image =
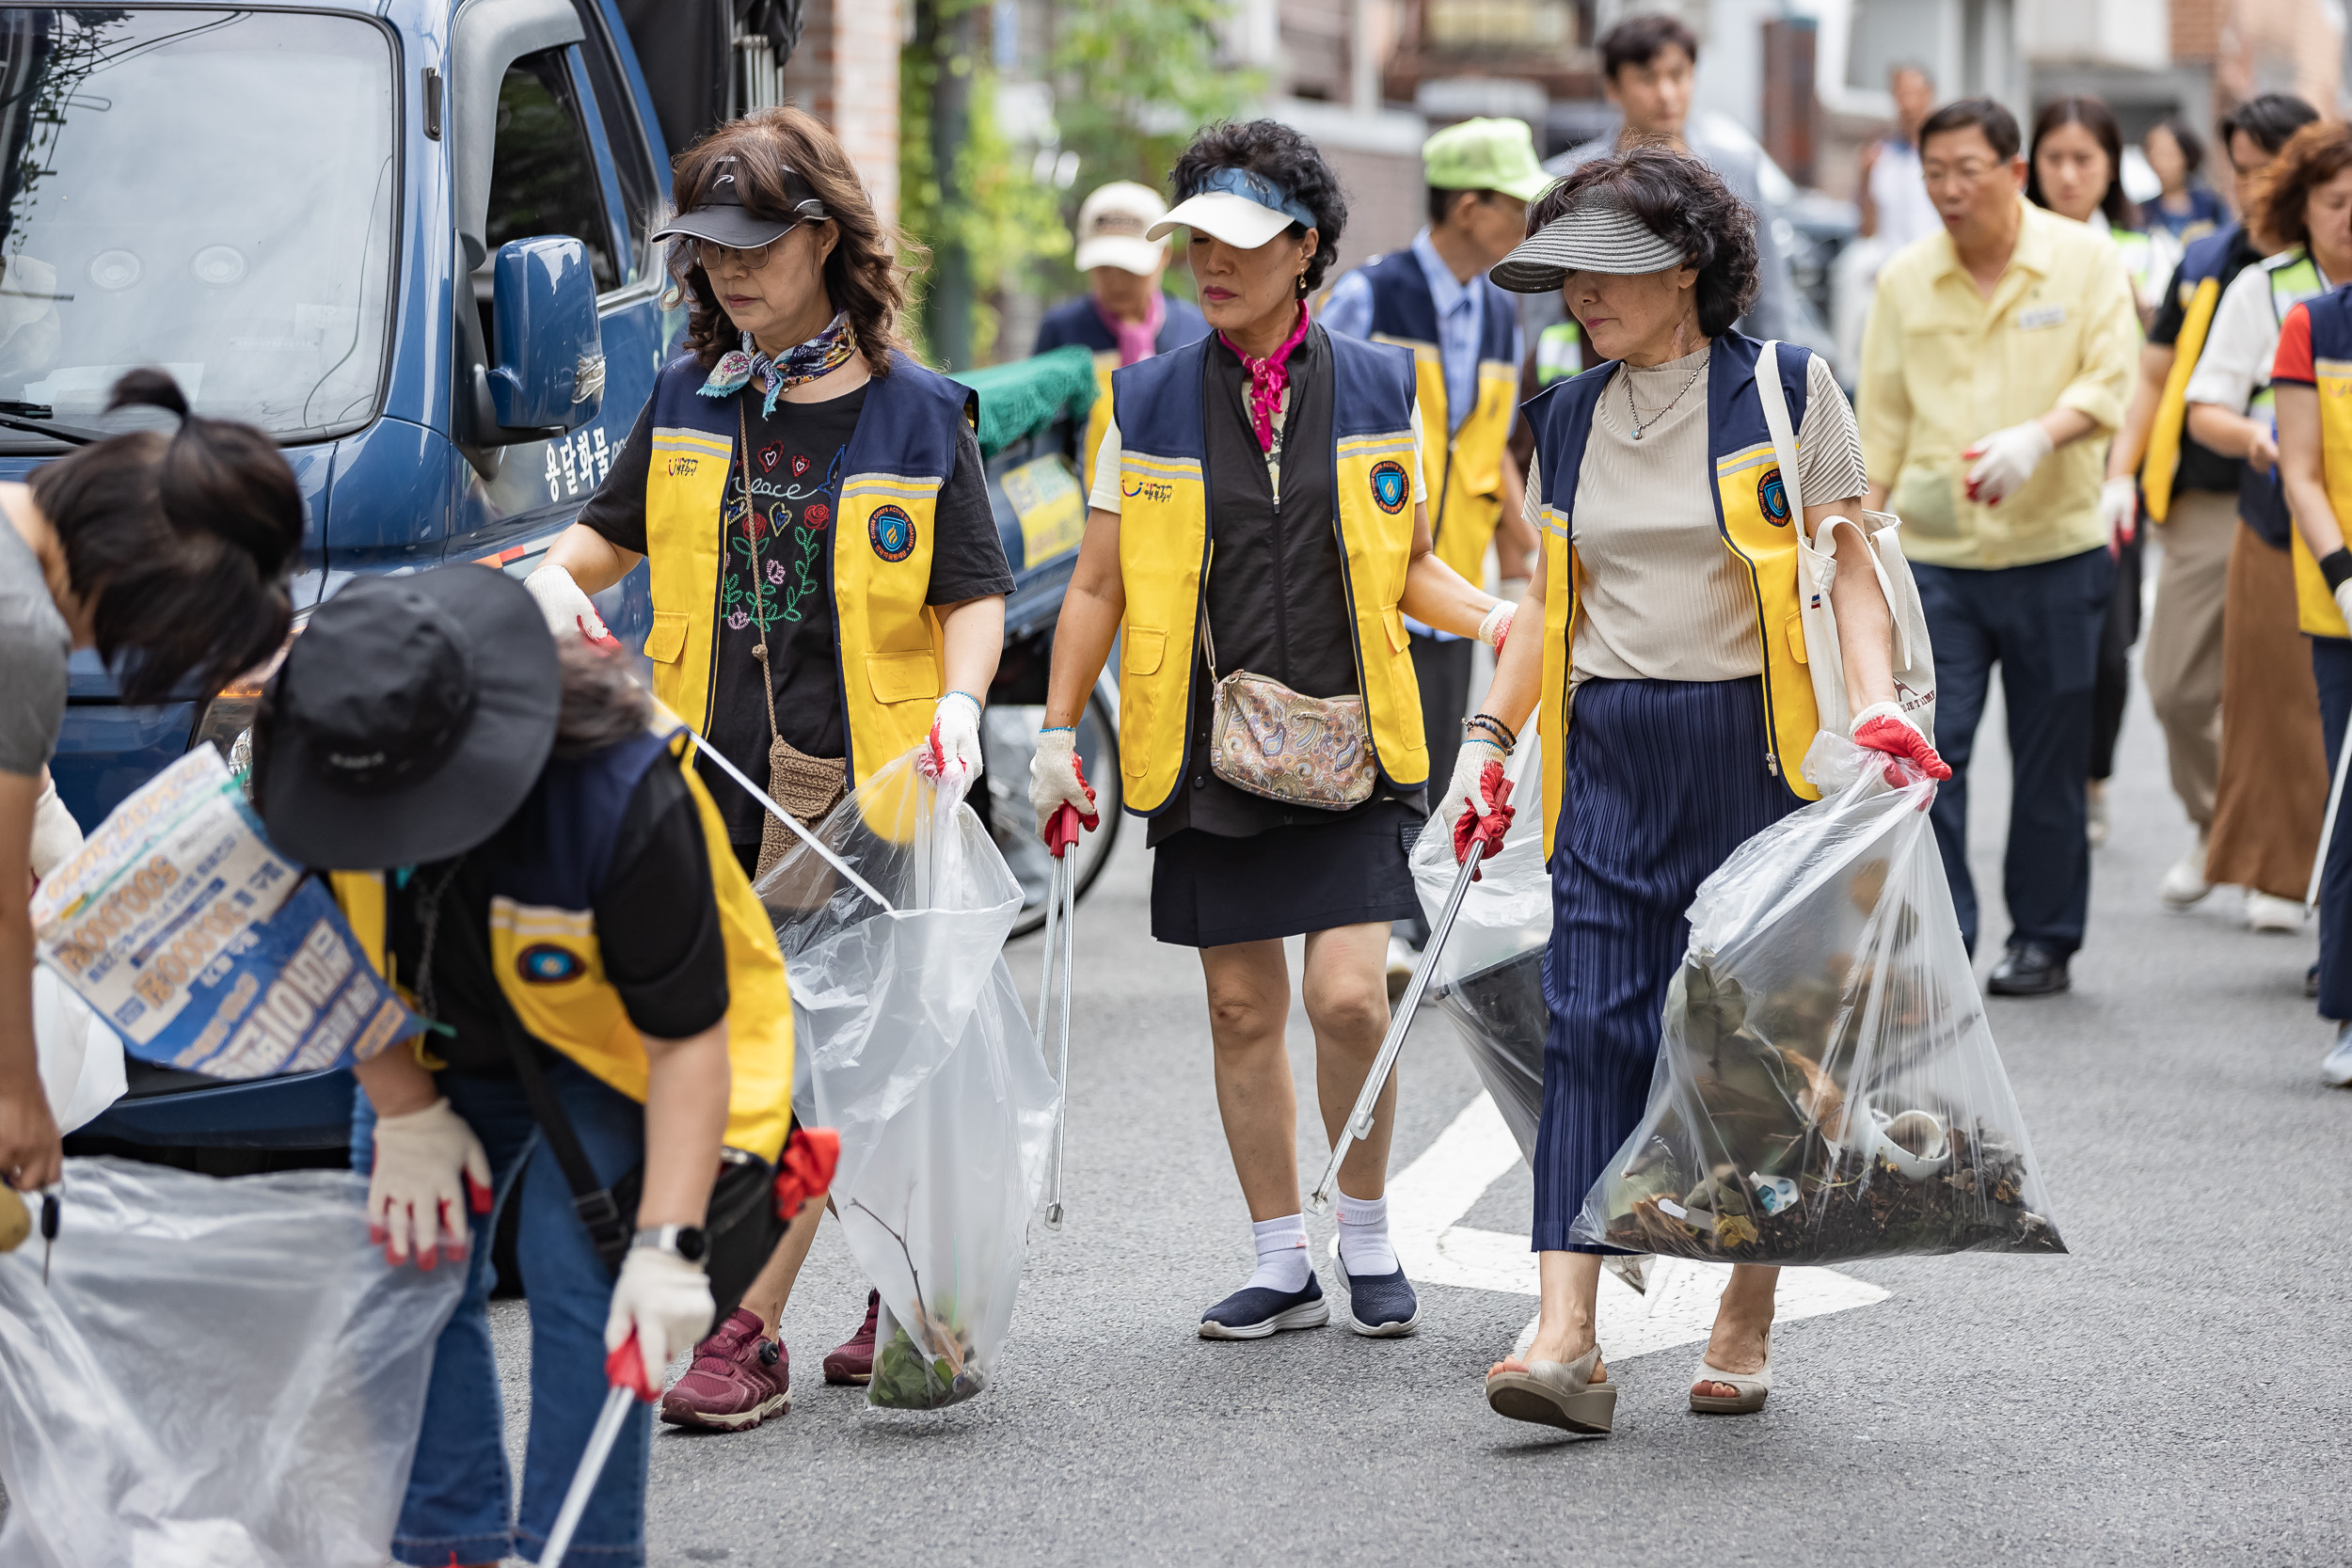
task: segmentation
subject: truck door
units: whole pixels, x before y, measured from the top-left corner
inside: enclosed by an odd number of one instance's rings
[[[596,0],[522,0],[534,10],[569,10],[573,36],[515,55],[498,70],[493,113],[469,115],[454,94],[453,135],[476,137],[452,145],[453,166],[482,168],[484,137],[489,142],[478,230],[469,228],[468,180],[458,174],[457,245],[464,272],[458,299],[454,439],[466,455],[447,560],[495,562],[517,577],[533,568],[604,478],[650,391],[666,336],[659,298],[665,283],[657,248],[645,239],[660,191],[650,136],[627,92],[626,80]],[[475,367],[492,371],[499,339],[492,295],[493,261],[502,245],[549,235],[573,237],[584,247],[596,289],[604,377],[601,403],[583,424],[557,436],[501,431],[476,393]],[[643,568],[597,597],[601,613],[625,644],[640,645],[651,618]],[[453,52],[453,68],[480,71],[473,90],[485,93],[488,66],[467,59],[462,41]]]

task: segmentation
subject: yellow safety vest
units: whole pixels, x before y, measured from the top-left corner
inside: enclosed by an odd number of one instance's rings
[[[945,686],[937,619],[928,606],[938,492],[954,468],[959,420],[970,418],[970,390],[895,354],[891,375],[872,379],[849,447],[834,516],[831,590],[851,783],[859,783],[923,740]],[[657,385],[644,516],[654,625],[643,650],[654,663],[654,695],[701,734],[708,731],[714,681],[720,583],[728,532],[740,522],[721,513],[738,435],[738,398],[700,397],[705,372],[690,356],[666,366]]]
[[[1733,331],[1715,339],[1708,390],[1709,450],[1714,463],[1718,523],[1725,546],[1743,568],[1754,593],[1770,749],[1760,764],[1802,799],[1818,800],[1820,792],[1797,771],[1819,729],[1818,710],[1806,664],[1796,533],[1775,454],[1754,384],[1761,343]],[[1573,546],[1574,496],[1598,396],[1616,368],[1613,360],[1541,392],[1525,406],[1534,431],[1544,491],[1540,519],[1547,546],[1542,696],[1534,723],[1543,741],[1545,855],[1552,855],[1565,787],[1565,761],[1571,705],[1572,642],[1577,622],[1580,565]],[[1792,420],[1801,424],[1807,386],[1805,360],[1792,354],[1780,369]]]
[[[1184,774],[1189,753],[1191,685],[1210,550],[1203,395],[1209,339],[1122,369],[1113,380],[1113,400],[1121,435],[1120,555],[1126,603],[1121,633],[1120,761],[1126,809],[1146,817],[1167,808]],[[1412,373],[1408,358],[1391,349],[1330,333],[1335,372],[1335,483],[1355,653],[1375,752],[1384,776],[1398,788],[1419,788],[1427,782],[1428,759],[1408,635],[1400,608],[1414,534]]]
[[[643,1103],[649,1069],[642,1037],[603,970],[589,887],[579,864],[494,868],[489,915],[490,958],[501,992],[528,1032],[609,1086]],[[723,821],[692,768],[679,768],[702,822],[727,961],[730,1092],[724,1144],[774,1162],[789,1129],[794,1047],[790,992],[771,924],[730,847]],[[330,884],[356,937],[380,974],[414,1005],[389,952],[386,885],[379,871],[332,872]],[[645,767],[675,766],[686,738],[681,735],[622,743],[590,760],[591,768],[626,773],[620,787],[570,789],[575,809],[616,817]],[[409,1043],[429,1067],[431,1035]]]

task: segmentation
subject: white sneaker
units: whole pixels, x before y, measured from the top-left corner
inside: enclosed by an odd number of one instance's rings
[[[2159,891],[2163,902],[2172,909],[2187,909],[2210,893],[2212,885],[2205,878],[2206,844],[2201,839],[2200,843],[2182,856],[2163,876]]]
[[[2352,1087],[2352,1022],[2340,1025],[2335,1043],[2321,1064],[2321,1075],[2324,1083],[2332,1087]]]
[[[2246,894],[2245,911],[2249,929],[2258,933],[2293,933],[2300,930],[2304,923],[2305,910],[2299,901],[2276,896],[2250,889]]]
[[[1417,965],[1419,955],[1402,937],[1391,935],[1388,945],[1386,966],[1386,989],[1391,1006],[1401,1000]]]

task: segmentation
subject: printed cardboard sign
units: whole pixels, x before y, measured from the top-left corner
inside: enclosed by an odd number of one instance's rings
[[[30,907],[40,957],[120,1036],[126,1051],[146,1060],[230,1080],[348,1066],[424,1027],[378,978],[328,893],[273,849],[216,751],[202,745],[122,801],[73,858],[41,882]]]

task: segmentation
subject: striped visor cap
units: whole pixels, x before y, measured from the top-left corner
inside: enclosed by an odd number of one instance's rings
[[[1584,271],[1613,275],[1647,274],[1684,264],[1686,258],[1677,245],[1654,232],[1632,212],[1613,199],[1588,197],[1520,244],[1489,272],[1493,282],[1507,292],[1537,294],[1560,289],[1568,272]]]

